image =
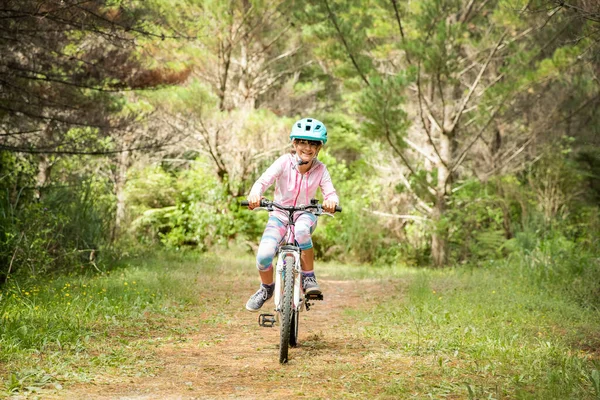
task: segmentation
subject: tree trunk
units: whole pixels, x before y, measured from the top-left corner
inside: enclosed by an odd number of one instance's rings
[[[437,166],[438,177],[436,189],[436,202],[432,213],[433,229],[431,247],[432,257],[434,266],[439,267],[443,267],[447,260],[447,228],[442,221],[444,216],[445,211],[448,198],[451,194],[450,176],[449,161],[451,157],[451,138],[444,132],[440,133],[439,152],[441,159]]]
[[[432,215],[432,220],[434,224],[431,241],[431,250],[434,267],[443,267],[447,260],[447,241],[446,228],[441,226],[441,221],[445,209],[446,201],[444,196],[437,196],[436,203]]]
[[[46,186],[50,179],[51,171],[53,164],[50,159],[50,156],[46,154],[40,154],[38,160],[38,172],[36,180],[35,197],[40,200],[41,196],[41,192],[42,188]],[[47,146],[51,143],[53,136],[54,131],[54,127],[53,123],[49,123],[45,128],[43,134],[43,146]]]
[[[44,154],[40,154],[38,162],[38,172],[36,180],[36,184],[35,195],[37,199],[40,199],[42,195],[41,192],[42,188],[46,186],[50,178],[52,166],[48,156]]]
[[[125,151],[120,153],[117,159],[117,170],[115,180],[116,210],[115,221],[111,241],[116,241],[120,235],[122,226],[125,219],[125,208],[126,204],[125,193],[125,187],[130,156],[129,151]]]

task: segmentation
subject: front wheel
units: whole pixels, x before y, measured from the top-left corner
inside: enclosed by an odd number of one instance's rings
[[[293,335],[293,341],[291,340],[292,334],[291,335],[293,320],[293,303],[294,281],[294,258],[288,255],[284,260],[284,267],[282,272],[283,292],[282,301],[280,309],[281,318],[280,319],[280,355],[279,359],[280,363],[287,363],[288,359],[288,349],[290,344],[295,345],[296,334]]]

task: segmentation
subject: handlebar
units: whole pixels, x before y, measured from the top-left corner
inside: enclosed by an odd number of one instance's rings
[[[264,198],[261,199],[259,207],[265,208],[269,211],[273,211],[273,207],[286,211],[290,212],[299,211],[316,210],[319,214],[323,212],[322,205],[318,203],[315,199],[311,200],[311,204],[307,205],[293,206],[284,206]],[[342,212],[342,207],[336,204],[335,212]],[[248,200],[243,200],[241,203],[242,206],[249,206]]]

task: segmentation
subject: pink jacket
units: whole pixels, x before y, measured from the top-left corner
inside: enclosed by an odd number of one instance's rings
[[[255,183],[252,188],[250,194],[256,194],[261,196],[270,185],[276,182],[274,200],[275,201],[285,206],[306,205],[310,203],[310,199],[314,198],[318,187],[320,187],[323,194],[324,200],[333,200],[339,204],[339,199],[332,183],[330,175],[325,165],[317,159],[314,159],[312,167],[305,174],[301,174],[298,170],[298,162],[299,158],[294,154],[285,154],[275,161],[261,176]]]

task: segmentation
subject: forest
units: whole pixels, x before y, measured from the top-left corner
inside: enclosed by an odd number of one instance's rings
[[[0,307],[2,352],[0,366],[6,391],[14,393],[58,379],[54,373],[18,373],[26,354],[43,353],[61,344],[24,323],[27,308],[32,322],[46,319],[34,311],[44,303],[35,293],[60,281],[63,299],[68,279],[103,279],[120,271],[136,271],[135,261],[153,254],[177,261],[234,254],[246,259],[245,274],[255,274],[252,258],[264,229],[265,216],[240,206],[256,179],[281,155],[291,151],[289,133],[295,120],[311,116],[325,123],[330,138],[318,156],[332,176],[344,212],[321,222],[313,236],[317,263],[357,269],[408,268],[416,274],[484,274],[492,268],[496,277],[509,276],[578,306],[576,314],[600,312],[600,3],[595,0],[273,0],[2,0],[0,10]],[[599,336],[589,332],[575,335],[586,344],[585,378],[574,378],[569,392],[542,392],[507,389],[500,398],[559,398],[600,396]],[[486,397],[468,385],[464,399]]]

